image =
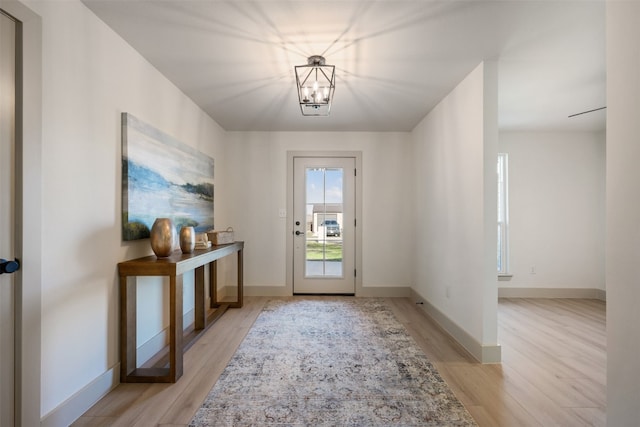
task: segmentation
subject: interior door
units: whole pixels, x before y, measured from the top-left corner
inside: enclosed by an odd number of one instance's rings
[[[293,246],[293,290],[294,294],[338,294],[355,295],[355,157],[294,157],[293,194],[294,209]]]
[[[16,22],[0,10],[0,258],[13,261],[14,251],[15,155],[15,68]],[[14,275],[9,273],[14,270],[15,265],[0,262],[0,400],[0,426],[14,425],[14,316]]]

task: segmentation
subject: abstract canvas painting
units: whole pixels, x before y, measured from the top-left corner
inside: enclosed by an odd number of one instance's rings
[[[193,226],[197,232],[203,232],[214,228],[214,159],[183,143],[147,124],[128,113],[122,113],[122,220],[123,240],[127,241],[148,238],[152,225],[156,218],[163,217],[171,218],[178,232],[182,226]]]

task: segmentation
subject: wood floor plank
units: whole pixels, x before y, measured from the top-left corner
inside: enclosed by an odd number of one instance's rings
[[[448,364],[444,369],[451,375],[446,377],[460,384],[464,384],[465,394],[472,400],[467,404],[465,399],[458,395],[465,406],[482,407],[490,417],[489,423],[484,425],[497,427],[520,426],[541,426],[526,408],[511,394],[505,390],[501,369],[496,370],[493,366],[476,363],[468,363],[464,364]]]
[[[571,410],[582,423],[583,426],[602,427],[606,427],[606,412],[603,406],[602,408],[572,408]]]
[[[92,427],[103,427],[112,426],[115,421],[116,417],[97,417],[89,416],[85,415],[75,422],[72,426],[81,427],[89,426]]]
[[[85,415],[91,417],[117,417],[117,415],[125,412],[150,386],[150,384],[121,384],[117,387],[119,388],[117,393],[110,393],[102,399],[86,412]]]
[[[499,341],[502,347],[502,364],[484,365],[477,362],[436,323],[408,298],[388,298],[387,301],[397,317],[481,427],[542,426],[587,426],[602,427],[606,425],[606,310],[603,301],[552,299],[501,299],[499,305]],[[175,384],[120,384],[72,425],[77,427],[128,426],[148,426],[183,427],[187,425],[230,359],[269,298],[263,297],[246,297],[243,309],[229,309],[184,355],[184,376]],[[322,300],[326,297],[304,297]]]

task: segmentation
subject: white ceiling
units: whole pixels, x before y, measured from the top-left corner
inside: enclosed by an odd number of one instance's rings
[[[605,0],[504,0],[500,1],[368,0],[223,1],[211,0],[83,0],[86,5],[192,99],[226,130],[313,131],[409,131],[482,60],[497,60],[499,65],[499,126],[505,130],[604,130],[606,109],[568,119],[572,114],[605,106]],[[306,64],[308,55],[324,55],[328,64],[336,66],[336,89],[330,117],[302,117],[297,100],[293,66]]]

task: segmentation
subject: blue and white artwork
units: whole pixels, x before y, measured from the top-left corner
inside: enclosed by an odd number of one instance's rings
[[[214,159],[158,130],[127,113],[122,113],[122,153],[123,237],[125,241],[148,238],[152,225],[156,218],[165,217],[171,218],[178,233],[182,226],[194,226],[196,232],[203,232],[214,228]]]

